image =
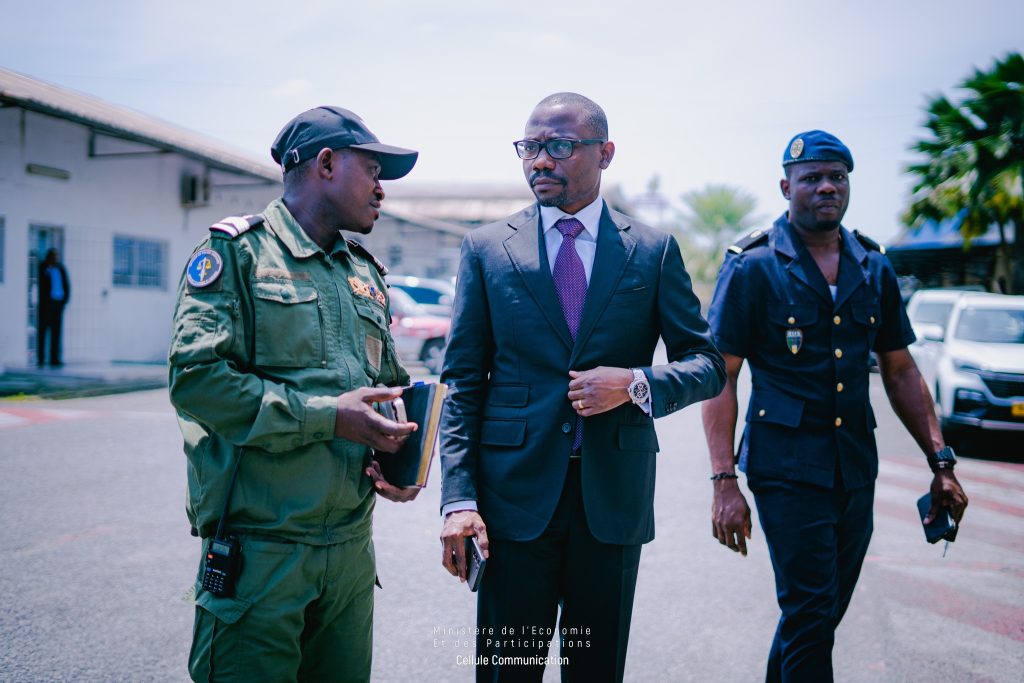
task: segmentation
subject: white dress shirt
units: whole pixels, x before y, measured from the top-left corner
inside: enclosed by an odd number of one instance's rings
[[[575,239],[576,251],[583,264],[588,285],[591,279],[597,246],[597,239],[600,220],[603,209],[603,199],[599,196],[595,201],[581,209],[575,214],[568,214],[557,207],[540,207],[541,228],[544,236],[549,268],[553,272],[556,258],[564,237],[555,227],[556,222],[563,218],[574,218],[583,224],[584,229]]]

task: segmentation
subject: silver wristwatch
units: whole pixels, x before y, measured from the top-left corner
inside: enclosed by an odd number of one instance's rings
[[[642,370],[637,368],[631,369],[633,376],[633,380],[628,387],[627,392],[632,402],[637,405],[644,405],[650,400],[651,394],[650,384],[646,376]]]

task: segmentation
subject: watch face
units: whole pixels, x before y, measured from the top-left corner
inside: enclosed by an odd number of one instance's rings
[[[629,388],[629,393],[631,398],[634,403],[639,404],[645,403],[648,399],[650,394],[650,388],[648,382],[641,380],[639,380],[632,383]]]

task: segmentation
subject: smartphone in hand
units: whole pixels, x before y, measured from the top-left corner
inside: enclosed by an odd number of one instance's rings
[[[480,585],[486,564],[486,560],[481,549],[476,536],[469,536],[465,538],[465,554],[467,565],[467,583],[471,592],[476,592]]]
[[[940,508],[931,523],[923,526],[927,542],[934,544],[941,540],[945,540],[950,542],[955,541],[958,527],[947,508]],[[916,501],[920,516],[923,523],[931,507],[931,494],[927,493]]]

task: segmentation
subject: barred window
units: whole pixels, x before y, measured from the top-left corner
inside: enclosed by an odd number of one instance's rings
[[[113,284],[117,286],[166,289],[166,261],[167,245],[163,242],[115,235],[113,245]]]

